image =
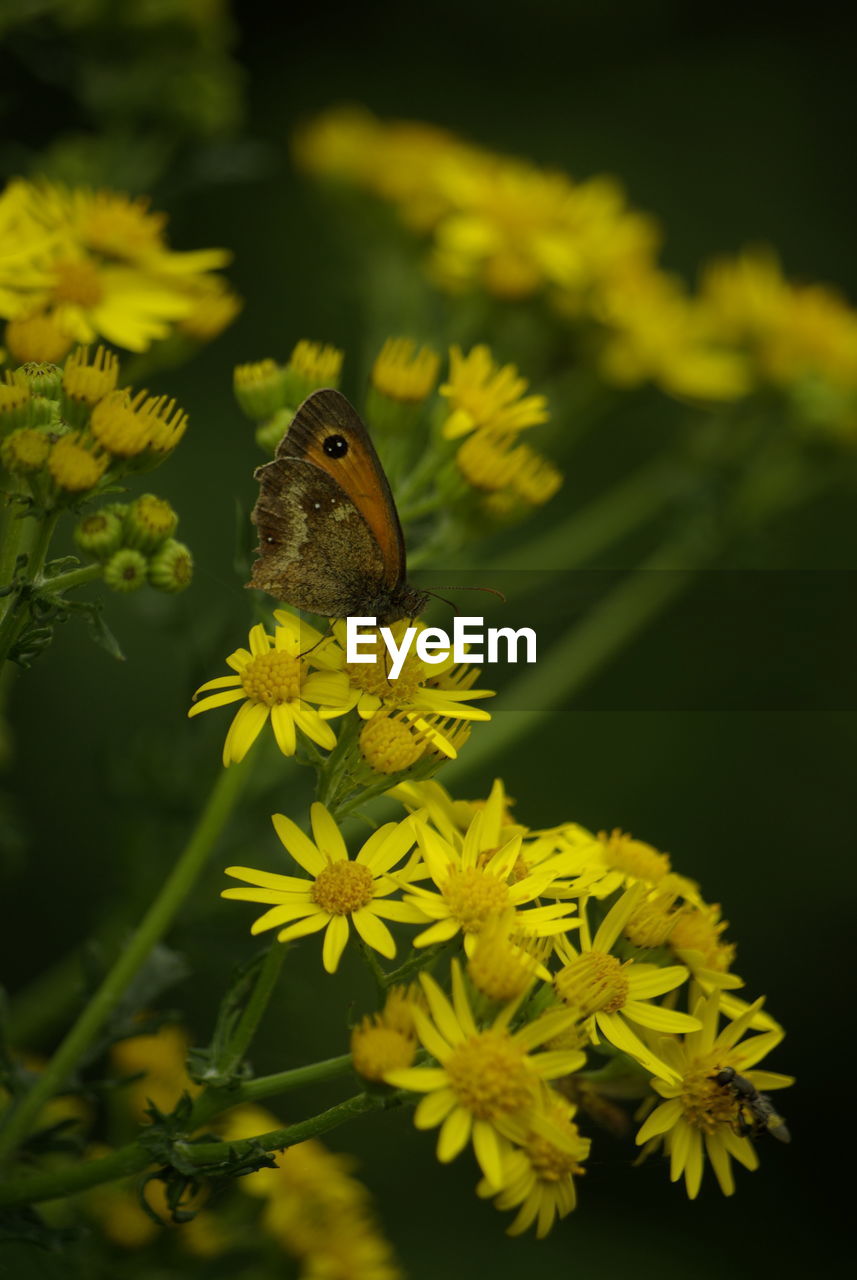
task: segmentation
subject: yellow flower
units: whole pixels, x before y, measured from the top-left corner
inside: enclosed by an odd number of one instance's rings
[[[345,660],[346,626],[345,622],[335,622],[332,630],[340,646],[340,660],[352,688],[344,709],[355,707],[361,719],[369,720],[382,710],[402,712],[433,748],[450,758],[455,758],[457,751],[450,732],[443,723],[444,718],[454,721],[490,721],[490,713],[468,705],[470,701],[493,696],[493,691],[472,689],[472,681],[479,673],[456,665],[451,652],[439,663],[426,664],[417,656],[414,639],[397,678],[390,678],[390,660],[379,629],[365,629],[361,647],[363,655],[373,658],[371,662],[349,663]],[[419,633],[427,628],[422,622],[403,619],[389,627],[395,641],[400,646],[407,627],[415,627]],[[282,611],[274,611],[276,619],[282,617]]]
[[[547,503],[557,493],[563,482],[562,474],[555,466],[525,443],[516,444],[514,436],[499,436],[488,430],[477,430],[467,438],[457,451],[455,459],[458,469],[472,487],[493,496],[502,495],[508,499],[502,509],[492,506],[495,515],[504,518],[517,513],[516,507],[524,514],[530,507]]]
[[[333,346],[301,339],[293,349],[288,365],[291,371],[313,388],[336,386],[339,380],[343,359],[343,352]]]
[[[17,363],[35,362],[57,363],[63,360],[73,343],[73,338],[54,315],[43,311],[33,311],[13,317],[8,323],[5,332],[5,342],[12,357]]]
[[[589,1139],[582,1136],[573,1118],[577,1107],[553,1093],[545,1106],[546,1115],[557,1130],[563,1133],[566,1141],[562,1147],[540,1132],[530,1129],[523,1135],[521,1145],[507,1155],[503,1175],[503,1189],[499,1196],[486,1179],[477,1186],[477,1194],[485,1198],[496,1195],[495,1204],[500,1211],[520,1207],[517,1215],[506,1233],[513,1236],[523,1233],[535,1222],[537,1238],[542,1239],[548,1234],[557,1218],[563,1218],[576,1207],[576,1192],[574,1178],[584,1173],[582,1162],[588,1157],[591,1143]]]
[[[716,989],[709,997],[700,999],[695,1007],[700,1029],[682,1038],[662,1038],[657,1049],[669,1070],[656,1072],[652,1085],[665,1100],[650,1114],[637,1135],[637,1144],[664,1145],[670,1157],[670,1175],[673,1182],[684,1176],[688,1196],[693,1200],[699,1192],[707,1154],[723,1194],[730,1195],[735,1191],[731,1159],[752,1170],[759,1166],[755,1147],[743,1131],[745,1126],[740,1093],[715,1078],[727,1067],[750,1082],[756,1090],[765,1091],[792,1085],[794,1078],[753,1068],[784,1038],[781,1030],[767,1031],[742,1040],[762,1002],[747,1007],[743,1015],[718,1031],[721,995]]]
[[[451,346],[449,378],[439,389],[440,394],[448,401],[450,412],[442,428],[445,439],[457,439],[480,427],[498,436],[507,436],[528,427],[547,421],[549,416],[546,398],[541,395],[524,396],[529,382],[518,374],[517,368],[511,364],[500,367],[495,362],[487,345],[477,345],[465,356],[459,346]]]
[[[475,945],[467,963],[467,973],[476,989],[492,1001],[504,1003],[519,997],[530,987],[537,975],[545,981],[550,981],[550,974],[534,953],[521,944],[521,939],[514,935],[514,914],[497,916],[487,921],[477,935]]]
[[[393,400],[408,403],[420,403],[429,395],[435,384],[441,359],[434,350],[426,346],[419,348],[413,340],[405,338],[388,338],[384,344],[374,363],[371,375],[372,386],[381,394]]]
[[[285,756],[294,755],[297,748],[297,730],[327,751],[335,747],[336,739],[329,725],[310,704],[325,707],[330,714],[338,714],[336,709],[349,690],[343,674],[332,669],[319,632],[282,611],[273,638],[260,623],[250,629],[249,649],[239,648],[225,660],[236,674],[216,678],[201,686],[193,697],[216,689],[188,711],[189,718],[217,707],[244,700],[232,723],[224,743],[223,762],[225,766],[242,760],[269,719],[278,747]]]
[[[447,839],[418,815],[413,818],[421,852],[437,892],[412,885],[405,899],[433,923],[413,940],[416,947],[447,941],[461,931],[468,957],[473,954],[477,936],[488,923],[501,916],[509,918],[516,933],[528,938],[549,936],[577,926],[567,913],[575,909],[562,902],[541,906],[527,906],[539,898],[563,870],[561,859],[548,859],[536,868],[519,870],[522,841],[520,834],[500,844],[502,810],[499,793],[493,792],[487,806],[475,814],[463,836]]]
[[[69,432],[52,445],[47,464],[50,474],[59,488],[72,492],[83,492],[95,488],[109,465],[109,455],[89,441],[79,432]]]
[[[661,1032],[697,1031],[701,1023],[695,1017],[652,1003],[653,998],[676,989],[689,977],[685,966],[660,966],[630,960],[623,963],[611,952],[628,919],[639,905],[645,893],[643,885],[638,885],[623,894],[605,916],[593,938],[590,933],[586,909],[581,905],[580,922],[580,951],[566,938],[561,939],[556,949],[564,965],[554,976],[554,989],[558,997],[585,1023],[592,1042],[599,1043],[598,1031],[609,1042],[653,1072],[669,1077],[670,1072],[632,1027],[642,1027]]]
[[[90,359],[89,347],[80,347],[69,356],[65,363],[62,382],[63,392],[72,402],[91,407],[115,390],[119,372],[119,364],[115,355],[108,352],[103,346],[98,346]]]
[[[654,269],[618,279],[602,293],[596,318],[606,327],[600,358],[600,371],[606,380],[621,387],[637,386],[651,379],[671,395],[715,401],[731,401],[746,396],[752,387],[746,355],[718,339],[704,305],[687,296],[683,286],[674,278]]]
[[[390,1070],[411,1067],[419,1046],[413,1013],[415,1008],[426,1009],[426,1003],[420,987],[393,986],[388,992],[383,1009],[380,1013],[365,1017],[352,1031],[350,1046],[354,1068],[363,1078],[380,1082]]]
[[[419,975],[430,1007],[430,1016],[417,1011],[413,1014],[421,1042],[439,1065],[388,1071],[387,1082],[397,1087],[428,1095],[418,1104],[414,1117],[417,1128],[433,1128],[441,1125],[436,1153],[441,1163],[453,1160],[471,1140],[474,1153],[489,1186],[496,1191],[504,1186],[504,1162],[522,1125],[529,1125],[546,1137],[566,1146],[566,1136],[542,1113],[539,1104],[545,1082],[571,1073],[581,1068],[586,1057],[578,1050],[531,1053],[574,1020],[569,1012],[555,1009],[511,1032],[510,1025],[519,1008],[520,1000],[505,1005],[487,1029],[477,1027],[457,961],[452,964],[452,1004],[431,976]]]
[[[315,843],[309,839],[291,819],[279,814],[272,818],[277,834],[291,856],[313,879],[274,874],[241,867],[227,867],[227,874],[251,884],[254,888],[224,890],[222,897],[275,904],[252,925],[252,934],[283,926],[277,936],[281,943],[324,929],[323,964],[328,973],[335,972],[349,936],[349,920],[365,943],[389,959],[396,955],[396,944],[383,919],[414,923],[422,920],[421,914],[405,903],[387,899],[400,886],[389,874],[415,844],[411,818],[383,825],[369,837],[354,860],[350,860],[340,831],[324,804],[314,803],[310,812]],[[417,871],[411,863],[397,874],[406,881]]]

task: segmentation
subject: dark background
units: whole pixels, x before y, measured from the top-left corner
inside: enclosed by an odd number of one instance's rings
[[[535,3],[507,7],[440,1],[419,9],[377,4],[280,14],[253,2],[235,9],[257,165],[248,178],[194,186],[179,171],[169,175],[159,202],[170,209],[175,247],[227,244],[237,253],[232,279],[248,303],[236,326],[186,368],[159,380],[190,410],[192,431],[152,487],[174,501],[199,565],[194,589],[176,603],[150,594],[108,605],[129,662],[115,665],[70,626],[15,695],[20,844],[4,863],[3,971],[13,989],[67,950],[132,891],[142,899],[160,879],[216,771],[226,718],[182,719],[191,692],[244,637],[248,604],[232,566],[237,526],[253,501],[254,444],[231,401],[231,367],[238,361],[285,355],[302,335],[361,351],[361,311],[351,263],[325,222],[323,201],[289,167],[285,142],[298,119],[336,101],[359,100],[380,114],[435,120],[488,145],[586,176],[603,171],[620,175],[634,204],[658,214],[667,229],[665,263],[692,276],[702,257],[762,239],[778,247],[792,276],[833,281],[855,298],[853,32],[835,5],[815,5],[792,23],[778,10],[721,5],[715,13],[679,3]],[[831,1214],[831,1136],[850,1126],[847,1033],[851,1011],[855,720],[852,690],[837,706],[823,655],[853,634],[853,614],[816,603],[804,615],[796,651],[803,702],[763,709],[768,663],[749,621],[682,647],[680,617],[708,607],[704,580],[677,612],[667,614],[499,765],[523,821],[540,826],[571,818],[595,829],[620,826],[672,853],[676,866],[724,906],[750,995],[763,992],[790,1034],[769,1065],[799,1077],[782,1102],[794,1138],[790,1149],[764,1140],[759,1173],[737,1172],[738,1194],[726,1202],[707,1173],[700,1201],[690,1204],[658,1160],[632,1170],[627,1148],[598,1136],[575,1214],[542,1243],[505,1240],[503,1216],[474,1197],[475,1167],[467,1156],[440,1170],[431,1139],[395,1115],[333,1134],[331,1147],[356,1152],[407,1272],[414,1277],[540,1274],[656,1277],[793,1274],[831,1245],[841,1220]],[[296,770],[242,811],[172,939],[199,972],[171,997],[202,1042],[228,969],[252,949],[241,908],[217,902],[223,865],[271,855],[270,802],[296,813],[306,794]],[[295,952],[255,1054],[260,1071],[343,1051],[345,1015],[363,976],[347,964],[336,978],[325,978],[310,940]],[[841,494],[791,516],[745,553],[745,569],[855,569],[853,504]],[[567,464],[568,484],[536,524],[546,528],[594,493],[616,467],[616,433],[589,439]],[[53,102],[29,98],[21,140],[37,148],[69,123],[62,86]],[[624,429],[629,457],[645,452],[645,432],[658,433],[658,406]],[[723,644],[749,695],[744,706],[722,699]],[[601,565],[632,568],[642,549],[632,542]],[[640,689],[673,688],[678,665],[682,700],[640,697]],[[487,792],[492,774],[468,775],[466,794]],[[853,597],[853,578],[842,573],[842,595]],[[32,87],[19,67],[14,91]],[[455,791],[455,768],[441,779]]]

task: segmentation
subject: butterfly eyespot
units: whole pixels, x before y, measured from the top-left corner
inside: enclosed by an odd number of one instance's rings
[[[323,449],[325,454],[332,458],[342,458],[347,454],[349,446],[347,440],[341,435],[336,434],[326,437],[323,443]]]

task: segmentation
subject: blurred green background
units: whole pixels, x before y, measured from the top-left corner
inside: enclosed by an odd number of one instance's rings
[[[110,599],[109,614],[129,661],[115,665],[72,624],[14,692],[13,804],[4,822],[2,972],[12,990],[27,983],[132,895],[139,904],[162,877],[217,769],[225,718],[183,719],[190,693],[243,638],[249,607],[234,561],[237,534],[254,500],[255,446],[231,399],[233,364],[287,353],[300,336],[332,342],[361,359],[366,345],[357,270],[326,216],[326,203],[289,168],[286,140],[297,120],[335,101],[361,101],[379,114],[421,118],[582,177],[606,170],[622,178],[635,205],[659,215],[666,229],[665,264],[691,276],[702,257],[764,239],[778,248],[790,275],[831,281],[856,298],[852,31],[838,6],[817,4],[797,22],[728,3],[713,10],[669,2],[435,3],[418,10],[370,1],[340,12],[315,6],[277,15],[256,2],[236,6],[236,56],[243,70],[249,144],[213,146],[197,169],[176,161],[155,193],[155,206],[169,209],[174,246],[227,245],[237,254],[231,280],[248,301],[238,323],[190,365],[158,379],[191,413],[191,431],[154,486],[181,511],[180,535],[194,548],[199,573],[187,597]],[[759,1173],[739,1175],[735,1199],[723,1201],[708,1174],[700,1200],[691,1205],[658,1159],[632,1170],[629,1147],[601,1137],[580,1189],[580,1208],[542,1243],[504,1238],[504,1218],[472,1195],[477,1173],[468,1156],[440,1170],[429,1138],[396,1114],[338,1131],[329,1145],[356,1153],[402,1263],[413,1280],[491,1274],[712,1277],[794,1273],[814,1263],[841,1224],[830,1215],[831,1135],[843,1127],[850,1107],[841,1027],[850,1011],[848,938],[854,901],[853,806],[857,719],[851,693],[833,710],[823,671],[832,622],[822,609],[807,627],[800,681],[819,684],[818,710],[721,709],[722,632],[687,658],[682,710],[657,696],[674,678],[676,621],[669,612],[603,671],[578,701],[558,706],[539,733],[497,763],[524,821],[540,826],[571,818],[596,829],[620,826],[664,849],[723,907],[739,946],[738,970],[790,1032],[770,1064],[799,1078],[782,1103],[794,1138],[790,1149],[763,1140]],[[251,952],[248,921],[217,900],[224,865],[272,848],[268,813],[303,804],[305,779],[272,771],[233,826],[172,939],[195,970],[169,997],[203,1043],[228,971]],[[371,1000],[356,965],[325,978],[312,942],[295,950],[253,1057],[263,1071],[342,1051],[355,990]],[[87,113],[75,105],[73,47],[53,85],[22,53],[21,31],[8,38],[0,99],[13,144],[3,150],[5,166],[24,165],[68,127],[87,126]],[[845,497],[799,511],[746,553],[743,568],[841,570],[841,591],[854,597],[854,507]],[[596,492],[622,456],[640,457],[664,407],[653,399],[646,412],[577,448],[562,492],[534,524],[546,528]],[[117,1264],[117,1275],[173,1275],[131,1255]],[[632,567],[644,548],[631,541],[602,567]],[[486,793],[493,772],[467,776],[466,795]],[[755,680],[765,689],[766,663],[754,650]],[[456,790],[454,765],[441,778]]]

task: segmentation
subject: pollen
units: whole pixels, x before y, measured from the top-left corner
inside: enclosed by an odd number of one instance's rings
[[[69,259],[57,262],[54,266],[55,278],[53,292],[54,302],[74,305],[89,309],[98,305],[103,296],[103,289],[96,265],[90,261]]]
[[[604,857],[607,865],[639,880],[656,883],[672,871],[669,855],[659,852],[647,843],[637,840],[617,829],[610,833],[600,832],[598,838],[604,847]]]
[[[299,699],[301,691],[302,667],[299,659],[283,651],[272,650],[254,657],[242,673],[242,683],[248,697],[269,707]]]
[[[367,905],[374,897],[374,880],[368,867],[360,863],[342,860],[332,863],[321,871],[316,878],[312,891],[312,900],[325,911],[333,915],[348,915]]]
[[[697,1059],[683,1077],[680,1098],[687,1122],[707,1135],[713,1133],[718,1126],[727,1125],[732,1128],[739,1121],[739,1105],[732,1091],[719,1085],[714,1078],[719,1071],[731,1064],[712,1055],[704,1059]]]
[[[426,743],[408,722],[399,717],[378,713],[365,723],[361,732],[359,742],[361,753],[369,765],[378,773],[391,774],[407,769],[425,753]]]
[[[88,347],[83,347],[72,353],[66,362],[63,377],[63,390],[70,399],[91,406],[108,394],[115,390],[119,371],[119,364],[116,356],[109,352],[102,346],[98,346],[91,360]]]
[[[570,1007],[580,1010],[581,1017],[585,1018],[597,1012],[614,1013],[623,1007],[628,997],[629,987],[623,964],[613,955],[597,951],[588,951],[578,956],[555,975],[554,986],[557,996]]]
[[[452,917],[456,919],[465,933],[478,933],[489,918],[503,912],[509,905],[509,892],[507,884],[491,872],[474,867],[461,870],[453,867],[441,891]]]
[[[444,1065],[452,1087],[462,1104],[477,1118],[489,1121],[524,1111],[533,1102],[533,1079],[526,1066],[524,1051],[506,1033],[490,1030],[469,1038],[455,1048]]]

